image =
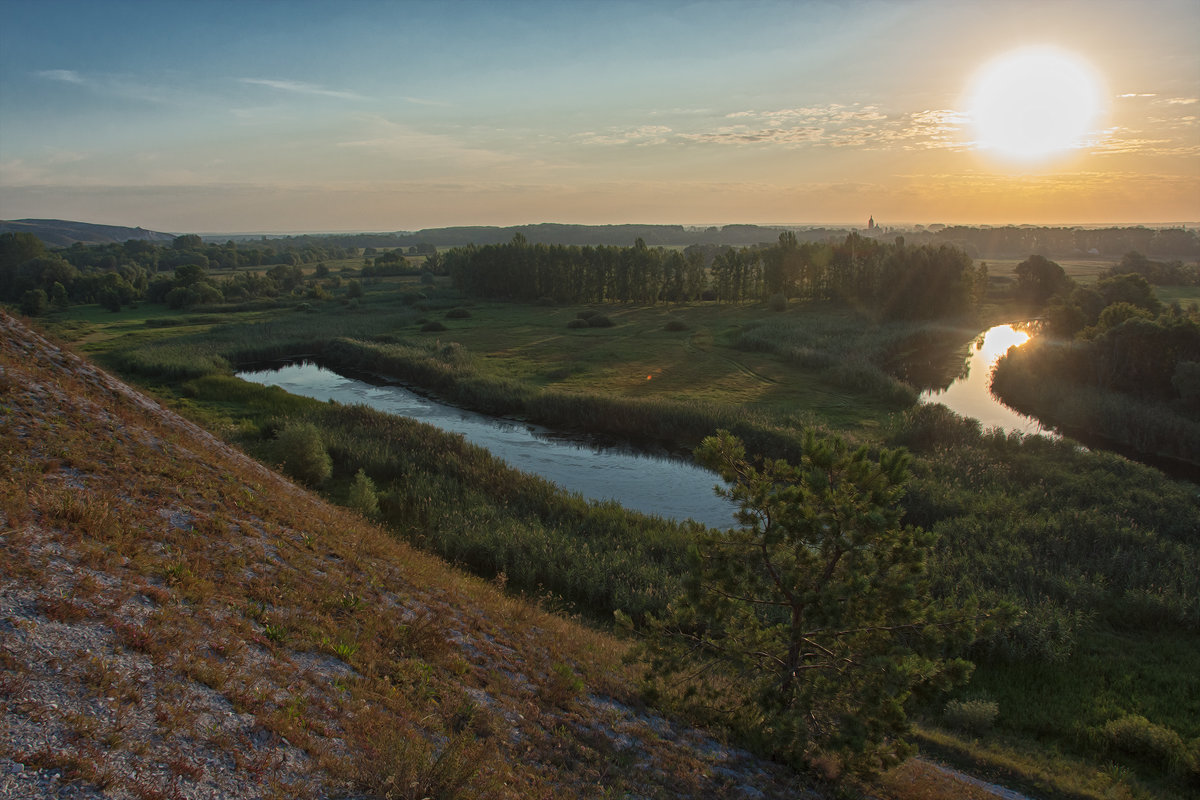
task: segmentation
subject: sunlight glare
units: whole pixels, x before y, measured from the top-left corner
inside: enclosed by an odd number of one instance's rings
[[[1009,325],[992,327],[986,334],[981,344],[976,347],[984,356],[989,364],[994,363],[996,359],[1005,354],[1010,347],[1024,345],[1030,338],[1030,334],[1016,329]]]
[[[1009,158],[1025,160],[1043,158],[1081,145],[1091,131],[1101,108],[1100,82],[1092,67],[1073,54],[1047,46],[1012,51],[985,65],[974,80],[968,107],[980,147]]]

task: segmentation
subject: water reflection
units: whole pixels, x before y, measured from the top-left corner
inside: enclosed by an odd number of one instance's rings
[[[408,417],[463,436],[468,441],[486,448],[514,468],[541,476],[590,499],[613,500],[630,509],[677,520],[692,519],[715,528],[733,525],[733,505],[715,495],[712,488],[721,481],[719,476],[683,459],[646,453],[627,448],[604,445],[588,437],[564,435],[527,423],[495,418],[446,405],[393,384],[378,385],[347,377],[310,362],[270,369],[238,372],[239,378],[264,385],[277,386],[291,393],[324,401],[366,405],[377,410]]]
[[[931,390],[921,393],[921,402],[941,403],[961,415],[979,420],[984,429],[999,428],[1007,432],[1033,434],[1056,435],[1036,419],[1016,412],[998,400],[990,391],[991,374],[996,362],[1013,346],[1021,346],[1031,338],[1031,334],[1026,330],[1007,324],[994,327],[981,334],[974,342],[964,374],[943,390]]]

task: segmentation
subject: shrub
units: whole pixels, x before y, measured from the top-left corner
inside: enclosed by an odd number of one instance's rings
[[[777,293],[770,296],[767,303],[769,311],[778,312],[782,312],[786,310],[787,306],[787,299],[782,293]]]
[[[993,726],[998,713],[998,704],[994,701],[978,700],[955,701],[947,703],[943,716],[945,723],[950,727],[976,735],[986,734]]]
[[[358,733],[355,783],[375,796],[405,800],[436,797],[445,800],[458,800],[462,798],[490,798],[498,795],[488,778],[480,771],[492,755],[469,729],[444,739],[440,746],[411,731],[393,730],[378,724],[373,730]]]
[[[297,479],[312,486],[318,485],[332,475],[332,462],[316,426],[311,423],[292,423],[287,425],[278,432],[276,439],[277,457],[286,473]]]
[[[33,289],[25,292],[22,296],[20,306],[22,313],[29,317],[39,316],[45,313],[48,308],[48,298],[46,292],[41,289]]]
[[[665,324],[664,329],[668,331],[677,332],[689,330],[689,326],[682,321],[673,319],[669,321]]]
[[[615,323],[607,316],[597,314],[587,319],[587,325],[591,327],[602,328],[613,327]]]
[[[445,325],[435,320],[436,321],[429,321],[421,326],[420,331],[425,332],[437,332],[446,331],[447,329]]]
[[[369,478],[361,467],[357,472],[350,487],[347,500],[347,505],[365,516],[372,516],[378,512],[378,498],[374,482]]]
[[[577,313],[576,317],[583,320],[587,320],[595,316],[600,312],[592,309],[587,309]]]
[[[414,305],[423,300],[427,299],[426,295],[420,292],[407,292],[401,295],[401,302],[406,305]]]
[[[1188,760],[1187,747],[1178,733],[1171,729],[1151,722],[1141,715],[1127,715],[1108,722],[1103,729],[1104,738],[1111,748],[1168,767],[1185,767]]]
[[[577,329],[589,327],[587,320],[579,318],[570,320],[567,324],[567,328],[572,329]]]
[[[446,312],[445,317],[448,319],[462,319],[469,318],[472,316],[470,311],[464,308],[453,308]]]

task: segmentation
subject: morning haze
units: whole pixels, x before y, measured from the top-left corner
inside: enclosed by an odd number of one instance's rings
[[[1200,60],[1195,2],[519,2],[0,2],[0,781],[0,797],[513,799],[578,797],[1184,800],[1200,785]]]

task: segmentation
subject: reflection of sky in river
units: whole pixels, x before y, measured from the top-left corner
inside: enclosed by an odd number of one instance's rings
[[[630,509],[680,520],[689,518],[721,528],[733,524],[733,506],[715,495],[712,487],[721,481],[717,475],[682,459],[647,454],[624,448],[602,447],[583,438],[555,434],[538,426],[494,418],[448,406],[394,385],[378,386],[345,377],[313,364],[295,364],[281,369],[238,373],[241,378],[264,385],[277,386],[293,394],[346,404],[365,404],[374,409],[411,418],[463,436],[470,442],[484,447],[516,469],[540,475],[565,488],[593,499],[612,499]]]
[[[926,391],[921,396],[922,402],[939,403],[961,415],[979,420],[983,428],[1000,428],[1006,432],[1017,432],[1032,434],[1055,435],[1043,427],[1038,420],[1021,414],[1002,404],[990,391],[991,373],[994,364],[1010,347],[1023,345],[1030,337],[1028,333],[1015,329],[1010,325],[1001,325],[990,329],[973,343],[966,376],[955,380],[947,389]]]

